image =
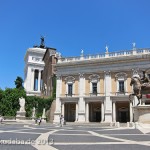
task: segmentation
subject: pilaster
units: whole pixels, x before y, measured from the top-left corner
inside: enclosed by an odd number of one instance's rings
[[[60,116],[62,112],[61,111],[62,108],[61,103],[60,97],[61,85],[61,80],[62,80],[61,76],[57,76],[57,80],[56,83],[57,81],[56,86],[57,84],[56,91],[57,91],[56,94],[56,109],[54,113],[54,122],[58,122],[56,123],[60,122]]]
[[[85,74],[81,73],[79,75],[79,109],[78,118],[78,122],[85,122],[85,102],[83,97],[84,95],[84,85],[85,87],[84,79],[84,75]]]
[[[104,78],[105,82],[104,80],[105,84],[105,122],[112,122],[112,100],[110,99],[111,87],[111,75],[110,71],[106,71],[104,72],[104,76],[105,80]]]

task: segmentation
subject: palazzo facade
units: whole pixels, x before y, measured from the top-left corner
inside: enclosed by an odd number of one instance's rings
[[[96,55],[92,55],[84,56],[83,51],[81,52],[81,56],[77,57],[59,57],[56,67],[57,73],[57,79],[56,102],[56,109],[54,115],[54,122],[60,122],[60,115],[63,115],[65,120],[68,122],[125,122],[134,122],[134,113],[132,109],[132,106],[137,104],[137,100],[135,97],[133,102],[129,101],[129,96],[133,91],[130,85],[131,77],[135,74],[141,75],[142,71],[145,70],[150,74],[150,49],[139,49],[133,48],[132,50],[116,52],[109,53],[107,48],[105,54]],[[145,96],[143,96],[143,103],[148,102]]]

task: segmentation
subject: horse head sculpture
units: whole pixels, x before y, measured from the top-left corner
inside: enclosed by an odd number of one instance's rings
[[[140,79],[139,75],[134,75],[131,79],[130,86],[134,85],[133,86],[133,89],[134,93],[129,95],[129,100],[131,100],[131,96],[136,96],[138,100],[138,104],[137,105],[141,104],[140,103],[141,98],[142,100],[142,94],[150,94],[150,83],[142,83],[141,79]]]

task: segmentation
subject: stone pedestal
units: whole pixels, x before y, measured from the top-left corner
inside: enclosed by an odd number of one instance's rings
[[[25,116],[26,112],[24,111],[20,112],[22,111],[17,111],[16,120],[25,120]]]
[[[46,123],[46,118],[45,107],[43,110],[42,118],[42,122],[45,123]]]
[[[150,123],[150,105],[138,105],[140,106],[135,106],[133,107],[134,113],[134,122],[145,123]]]

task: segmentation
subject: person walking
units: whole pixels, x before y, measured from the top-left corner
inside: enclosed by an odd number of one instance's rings
[[[60,117],[60,126],[63,127],[64,122],[64,118],[62,114]]]
[[[40,125],[42,121],[42,118],[40,116],[38,120],[38,125]]]

